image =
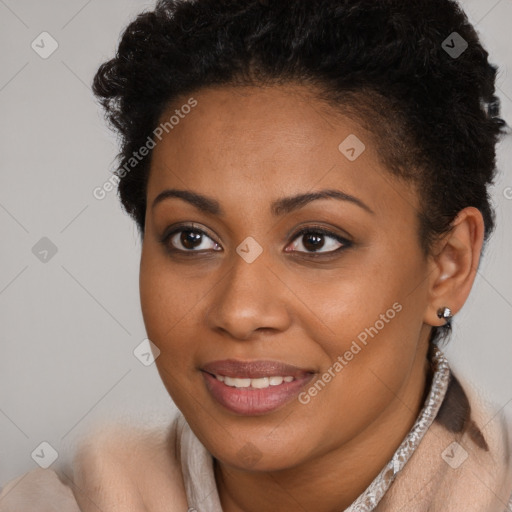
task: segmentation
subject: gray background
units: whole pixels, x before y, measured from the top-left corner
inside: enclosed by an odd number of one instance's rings
[[[100,63],[113,56],[121,29],[139,12],[154,3],[134,0],[72,0],[66,1],[0,0],[0,43],[3,51],[0,72],[0,232],[0,485],[37,466],[30,454],[45,440],[60,453],[53,467],[67,467],[78,436],[106,420],[160,423],[168,421],[176,410],[158,377],[155,366],[144,366],[132,353],[145,337],[138,295],[138,268],[140,244],[134,223],[120,210],[115,190],[101,201],[94,198],[91,191],[109,178],[117,151],[115,137],[109,132],[90,90],[91,80]],[[454,321],[454,334],[446,352],[454,369],[467,377],[479,390],[495,402],[494,411],[512,409],[512,345],[509,341],[512,311],[512,273],[509,266],[512,249],[512,143],[511,136],[499,145],[499,177],[493,191],[499,226],[488,247],[470,299]],[[504,116],[512,126],[512,0],[470,0],[462,2],[491,56],[500,66],[498,85]],[[45,30],[60,46],[48,59],[41,58],[30,45]],[[31,250],[45,236],[57,247],[57,253],[43,262]]]

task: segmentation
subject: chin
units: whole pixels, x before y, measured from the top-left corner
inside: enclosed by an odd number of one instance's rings
[[[235,468],[240,471],[257,472],[274,472],[288,469],[301,463],[295,456],[293,460],[287,459],[290,455],[290,450],[285,453],[279,452],[275,452],[263,451],[251,443],[246,443],[238,452],[230,453],[228,457],[214,457],[224,464],[229,467]]]

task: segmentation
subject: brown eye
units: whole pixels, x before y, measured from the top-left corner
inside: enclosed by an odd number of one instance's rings
[[[323,254],[327,254],[336,252],[350,246],[351,242],[336,234],[326,230],[318,228],[306,228],[295,235],[292,245],[293,249],[291,250],[287,250],[287,252],[296,252],[310,254],[314,253]]]
[[[180,231],[179,241],[183,247],[190,250],[195,248],[201,244],[202,238],[203,235],[198,232],[190,231]]]
[[[302,242],[304,247],[309,251],[316,251],[322,248],[325,244],[324,235],[320,234],[307,234],[302,236]]]
[[[160,241],[168,251],[173,252],[191,253],[202,252],[206,252],[211,250],[218,251],[223,249],[209,236],[204,231],[193,226],[185,226],[181,225],[164,234]]]

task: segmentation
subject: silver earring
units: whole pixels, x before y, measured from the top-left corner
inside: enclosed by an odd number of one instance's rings
[[[445,319],[447,324],[449,324],[453,316],[450,308],[446,307],[441,307],[443,308],[438,309],[437,314],[438,318],[443,318]]]

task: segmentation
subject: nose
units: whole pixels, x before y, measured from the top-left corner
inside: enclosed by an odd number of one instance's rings
[[[238,340],[247,340],[253,337],[255,332],[266,331],[284,331],[290,326],[290,312],[287,307],[290,292],[282,281],[277,278],[263,254],[253,262],[249,263],[234,253],[232,267],[215,289],[211,301],[211,306],[208,312],[208,322],[211,329],[226,334]]]

